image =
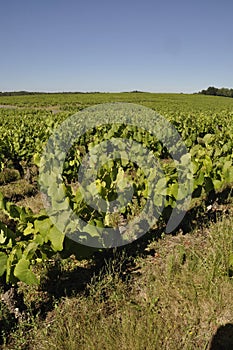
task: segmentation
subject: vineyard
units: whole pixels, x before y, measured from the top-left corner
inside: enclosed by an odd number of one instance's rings
[[[59,252],[61,256],[70,257],[73,253],[78,260],[91,259],[98,253],[105,254],[105,248],[114,248],[114,239],[103,232],[103,228],[112,228],[123,246],[141,237],[139,224],[130,241],[124,238],[124,226],[137,218],[145,206],[150,195],[153,203],[153,211],[148,207],[148,213],[159,218],[153,227],[146,223],[150,236],[156,239],[165,231],[174,210],[190,195],[187,213],[177,227],[170,230],[173,234],[180,229],[184,232],[189,232],[197,220],[197,208],[202,208],[203,215],[231,193],[233,182],[233,100],[220,97],[178,94],[136,93],[51,94],[23,96],[0,96],[0,129],[1,133],[0,152],[0,271],[1,283],[5,286],[16,286],[20,282],[30,285],[40,285],[39,267],[51,260]],[[148,129],[143,127],[144,119],[137,117],[138,125],[127,125],[122,111],[122,122],[103,123],[97,127],[91,127],[69,147],[64,143],[64,149],[69,148],[63,157],[56,149],[54,139],[48,144],[54,132],[77,112],[80,117],[71,128],[79,130],[82,126],[82,118],[87,118],[86,111],[104,104],[112,104],[118,107],[118,103],[141,106],[149,111],[153,111],[168,121],[179,134],[191,158],[186,155],[181,156],[178,165],[174,160],[168,146],[152,133],[156,126],[151,122]],[[149,190],[146,171],[127,156],[127,149],[113,160],[106,157],[107,149],[102,146],[102,165],[96,172],[96,179],[87,178],[87,190],[83,195],[77,176],[83,160],[98,144],[106,142],[112,138],[121,138],[130,142],[133,148],[133,153],[141,165],[148,155],[134,145],[139,144],[150,151],[160,164],[161,172],[150,172],[149,177],[153,185],[153,194]],[[122,209],[117,212],[104,209],[101,201],[95,200],[96,194],[106,202],[118,201]],[[72,216],[67,215],[67,207],[84,222],[77,230],[72,223]],[[129,204],[123,201],[128,189],[128,180],[132,188],[132,199]],[[95,209],[86,203],[85,198],[96,202]],[[182,182],[178,181],[187,176],[193,184]],[[49,215],[46,204],[56,210]],[[64,131],[63,138],[67,141],[71,136]],[[116,194],[117,185],[121,190],[122,196]],[[73,239],[72,233],[78,235],[78,239]],[[49,156],[45,159],[44,149]],[[56,174],[57,167],[61,171]],[[147,158],[148,163],[153,161]]]
[[[131,94],[118,94],[56,95],[12,97],[1,97],[1,104],[7,107],[1,109],[1,153],[0,165],[3,175],[15,170],[15,175],[22,179],[28,174],[30,179],[31,168],[39,165],[41,153],[46,142],[56,126],[67,118],[73,113],[92,105],[109,102],[135,102],[154,109],[172,123],[184,141],[191,155],[193,170],[194,182],[191,207],[196,205],[197,201],[207,199],[217,195],[232,185],[233,173],[232,156],[233,138],[233,113],[231,109],[232,102],[220,99],[214,100],[210,98],[197,96],[157,95],[139,93]],[[57,229],[43,211],[34,215],[30,209],[18,206],[10,202],[1,195],[1,209],[14,223],[14,230],[2,221],[1,254],[1,275],[5,274],[7,283],[14,282],[17,278],[27,283],[34,283],[36,279],[30,269],[31,263],[45,258],[46,254],[63,250],[64,234]],[[85,203],[79,190],[75,192],[69,184],[76,181],[75,176],[85,154],[90,150],[90,146],[115,136],[138,141],[154,152],[157,157],[165,161],[163,169],[166,173],[167,181],[157,180],[156,196],[154,200],[158,204],[165,199],[164,219],[169,215],[169,209],[174,207],[178,190],[175,167],[160,141],[136,127],[125,128],[123,124],[101,127],[97,130],[86,135],[71,149],[64,163],[63,178],[67,185],[65,189],[69,204],[80,215],[94,227],[88,235],[95,236],[98,241],[98,228],[106,224],[110,225],[115,219],[109,214],[102,215],[96,211],[91,211]],[[98,189],[104,199],[112,201],[114,196],[114,182],[122,176],[129,175],[136,171],[134,182],[134,201],[120,215],[126,219],[136,211],[141,209],[146,196],[146,189],[145,180],[141,169],[134,169],[133,164],[125,164],[121,159],[105,166],[98,175]],[[57,189],[57,197],[55,201],[59,202],[59,192],[65,184],[61,183]],[[77,247],[77,254],[83,255],[83,247]],[[52,170],[46,169],[43,175],[45,179]],[[49,162],[57,161],[52,152]],[[182,166],[184,171],[187,161],[184,157]],[[183,188],[183,199],[187,194],[187,188]],[[52,106],[56,106],[56,112],[47,109]],[[83,233],[83,242],[87,239]],[[59,208],[65,207],[63,202]],[[211,111],[211,101],[213,106]]]

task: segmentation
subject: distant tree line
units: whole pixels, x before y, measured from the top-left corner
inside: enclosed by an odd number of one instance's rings
[[[216,96],[233,97],[233,89],[223,88],[218,88],[211,86],[204,90],[200,91],[199,94],[210,95]]]
[[[46,95],[53,94],[100,94],[100,93],[99,91],[85,92],[74,91],[70,92],[69,91],[57,92],[43,92],[19,91],[15,91],[1,92],[0,90],[0,96],[16,96],[29,95],[33,95],[48,94]],[[134,90],[135,91],[130,91],[130,93],[144,93],[144,91]],[[109,93],[107,92],[101,92],[102,93]],[[129,93],[127,90],[125,93]]]
[[[29,95],[33,95],[48,94],[46,95],[53,94],[94,94],[92,93],[96,94],[100,92],[39,92],[21,91],[12,91],[10,92],[0,92],[0,96],[16,96]]]
[[[13,91],[9,92],[0,92],[0,96],[15,96],[28,95],[32,95],[41,94],[40,92],[36,92],[22,91]]]

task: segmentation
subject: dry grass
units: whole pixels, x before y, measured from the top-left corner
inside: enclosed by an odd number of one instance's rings
[[[44,205],[43,196],[39,191],[36,195],[28,197],[26,197],[17,202],[17,205],[30,208],[33,212],[34,213],[36,214],[40,212],[40,210],[44,209]]]
[[[4,197],[8,199],[8,200],[15,201],[19,200],[19,198],[23,198],[27,196],[31,196],[33,195],[35,191],[35,187],[31,184],[30,184],[24,179],[20,179],[20,180],[1,186],[0,187],[0,191],[4,196]]]
[[[126,281],[121,280],[119,272],[124,262],[124,258],[113,261],[108,264],[108,272],[99,274],[89,286],[88,295],[83,293],[57,302],[52,312],[48,313],[45,321],[35,322],[28,333],[18,331],[13,338],[14,345],[4,349],[69,350],[83,349],[88,350],[126,350],[185,349],[189,350],[208,349],[213,336],[220,325],[233,324],[233,290],[232,267],[233,240],[232,233],[233,221],[232,217],[223,217],[218,223],[212,224],[207,228],[185,235],[179,235],[175,237],[166,236],[157,242],[152,243],[148,249],[156,254],[134,260],[137,268],[131,271],[131,278]]]

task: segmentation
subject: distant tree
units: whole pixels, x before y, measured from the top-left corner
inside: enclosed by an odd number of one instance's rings
[[[208,87],[207,91],[206,89],[206,94],[209,95],[216,95],[218,90],[217,88],[210,86],[212,87]]]
[[[202,94],[206,95],[206,90],[203,90],[199,93]]]
[[[224,88],[216,88],[212,86],[211,86],[204,90],[200,91],[199,94],[207,95],[218,96],[230,97],[233,98],[233,89]]]

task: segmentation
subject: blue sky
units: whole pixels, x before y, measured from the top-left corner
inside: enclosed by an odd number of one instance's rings
[[[204,0],[189,1],[125,0],[112,1],[76,0],[0,0],[0,91],[24,90],[37,91],[124,91],[139,90],[157,92],[195,92],[212,85],[219,87],[233,87],[233,1],[229,0],[216,1]]]

